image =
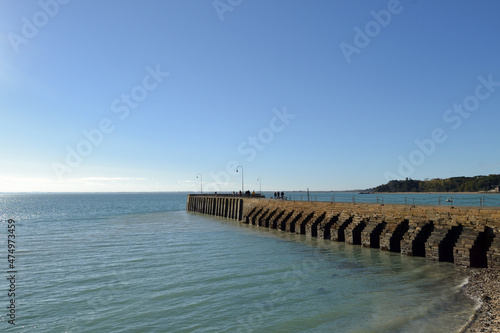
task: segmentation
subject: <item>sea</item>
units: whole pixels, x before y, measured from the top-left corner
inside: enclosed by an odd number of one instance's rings
[[[461,288],[467,281],[464,269],[449,263],[443,263],[285,232],[240,223],[236,221],[186,212],[187,193],[2,193],[0,199],[0,332],[423,332],[459,332],[473,316],[477,304],[462,293]]]

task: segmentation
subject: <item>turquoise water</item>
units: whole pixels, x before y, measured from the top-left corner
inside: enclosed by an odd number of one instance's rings
[[[185,212],[186,194],[0,194],[0,249],[2,260],[0,274],[0,331],[13,332],[444,332],[458,332],[473,313],[475,304],[458,291],[465,280],[462,269],[447,263],[435,263],[427,260],[257,227]],[[16,326],[8,325],[7,308],[7,221],[10,217],[16,220]]]

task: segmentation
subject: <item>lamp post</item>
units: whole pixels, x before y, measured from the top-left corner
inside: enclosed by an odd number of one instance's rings
[[[257,181],[259,181],[260,190],[260,194],[262,194],[261,183],[261,177],[259,177],[258,176]]]
[[[200,178],[200,194],[202,194],[202,174],[200,173],[198,174],[197,174],[196,178]]]
[[[236,168],[236,172],[238,172],[238,168],[241,168],[242,182],[242,194],[244,194],[244,177],[243,172],[243,168],[241,165]]]

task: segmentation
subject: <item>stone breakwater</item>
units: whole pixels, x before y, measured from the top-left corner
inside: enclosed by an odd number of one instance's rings
[[[463,333],[482,332],[500,332],[500,208],[488,207],[468,207],[367,204],[288,201],[250,197],[230,196],[188,195],[186,211],[233,219],[243,223],[337,241],[390,251],[412,256],[420,256],[436,261],[444,261],[468,267],[469,282],[462,288],[469,296],[478,302],[479,307],[472,321],[462,331]]]
[[[374,248],[385,251],[398,252],[406,255],[424,257],[431,260],[449,262],[468,267],[486,267],[500,269],[500,209],[489,207],[412,206],[406,205],[338,203],[318,202],[290,201],[241,196],[205,195],[189,195],[187,201],[187,211],[200,213],[234,219],[243,223],[316,237]]]

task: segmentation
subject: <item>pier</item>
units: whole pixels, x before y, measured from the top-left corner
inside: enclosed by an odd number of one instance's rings
[[[265,198],[260,196],[210,195],[190,194],[187,199],[186,211],[231,219],[247,224],[336,241],[393,252],[398,252],[405,255],[424,257],[431,260],[447,262],[470,267],[479,267],[500,268],[500,208],[494,207],[415,206],[411,205],[364,203],[344,203],[293,201]]]

